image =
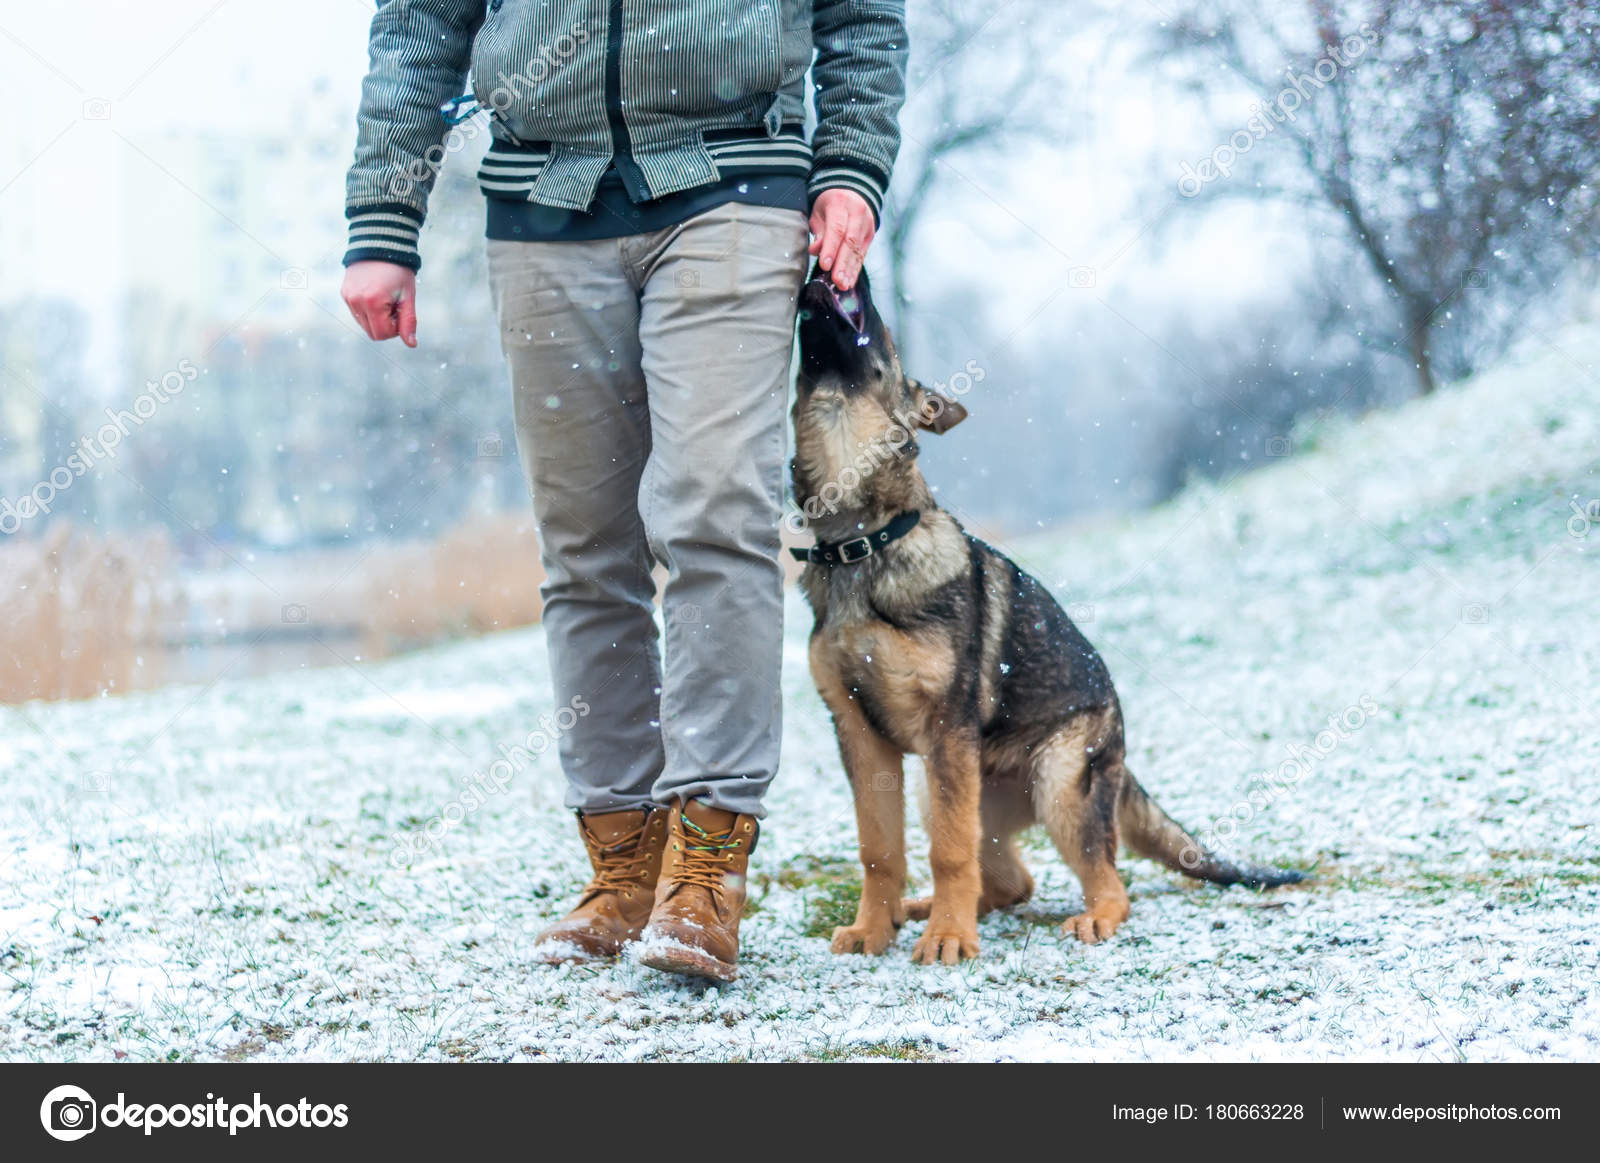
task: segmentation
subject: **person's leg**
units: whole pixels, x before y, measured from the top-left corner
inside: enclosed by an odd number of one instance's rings
[[[781,724],[782,574],[778,559],[787,408],[797,297],[807,264],[807,220],[797,211],[728,204],[666,231],[629,240],[625,252],[643,278],[640,333],[653,441],[639,490],[639,507],[651,548],[668,573],[662,602],[666,639],[660,718],[666,759],[653,791],[659,805],[696,798],[723,812],[760,817],[764,793],[777,768]]]
[[[647,809],[663,762],[658,703],[660,680],[650,555],[637,505],[640,479],[651,448],[651,423],[640,362],[638,288],[623,265],[617,240],[563,243],[489,242],[491,284],[512,382],[518,447],[532,496],[546,578],[540,592],[556,702],[580,712],[578,720],[558,741],[568,786],[567,805],[588,814]]]
[[[797,296],[806,265],[807,222],[798,212],[731,204],[699,216],[671,231],[643,239],[636,260],[645,277],[641,309],[642,366],[648,383],[653,442],[640,490],[640,508],[651,547],[668,572],[663,604],[667,632],[661,718],[666,763],[653,791],[658,803],[671,806],[666,846],[649,923],[640,936],[639,963],[652,968],[728,981],[737,976],[739,918],[764,795],[779,757],[782,576],[778,561],[786,412]]]

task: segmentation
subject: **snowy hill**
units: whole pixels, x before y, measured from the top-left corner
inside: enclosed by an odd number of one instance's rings
[[[1579,514],[1600,495],[1599,333],[1574,329],[1533,342],[1494,373],[1394,412],[1300,434],[1297,455],[1125,522],[1002,545],[1051,586],[1104,654],[1124,698],[1132,769],[1176,817],[1207,831],[1241,804],[1234,850],[1318,868],[1311,884],[1270,894],[1214,890],[1130,858],[1133,917],[1110,943],[1089,949],[1057,937],[1056,924],[1078,908],[1077,886],[1045,842],[1031,845],[1039,890],[1029,906],[982,921],[983,957],[955,970],[910,966],[913,924],[884,959],[832,957],[824,936],[847,913],[856,881],[853,817],[826,716],[805,672],[806,611],[790,599],[785,758],[754,872],[743,979],[724,990],[689,989],[634,966],[549,970],[529,964],[529,943],[585,874],[552,749],[407,870],[390,864],[395,835],[423,824],[552,710],[540,631],[517,632],[398,660],[88,702],[0,708],[0,1059],[688,1058],[1304,1058],[1491,1059],[1599,1057],[1600,738],[1593,701],[1600,646],[1593,622],[1600,529]],[[1308,769],[1286,792],[1263,798],[1260,784],[1295,750]],[[913,876],[927,883],[925,838],[913,832]]]

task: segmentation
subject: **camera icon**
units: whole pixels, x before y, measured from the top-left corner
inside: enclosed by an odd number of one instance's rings
[[[1088,623],[1095,621],[1095,607],[1092,603],[1082,602],[1075,602],[1068,605],[1067,614],[1074,623]]]
[[[1480,289],[1488,285],[1489,279],[1489,272],[1482,269],[1474,268],[1465,272],[1462,281],[1463,288]]]
[[[892,791],[902,787],[903,777],[897,777],[894,772],[884,771],[873,772],[869,778],[868,783],[871,790],[878,791]]]
[[[676,607],[670,612],[669,620],[681,624],[699,623],[702,619],[702,609],[698,604],[687,603]]]
[[[674,282],[681,289],[698,289],[701,284],[700,271],[691,269],[677,271]]]
[[[91,98],[84,102],[82,108],[82,115],[85,120],[95,120],[99,121],[110,120],[112,113],[112,106],[110,101],[102,98]]]
[[[1086,266],[1080,266],[1069,269],[1067,276],[1068,286],[1074,289],[1087,289],[1094,288],[1097,283],[1097,272],[1095,268]]]
[[[288,268],[281,272],[280,279],[281,288],[287,290],[305,290],[308,286],[308,275],[305,269],[299,268]]]
[[[1489,611],[1487,606],[1480,604],[1467,604],[1462,607],[1461,614],[1461,622],[1468,624],[1483,624],[1488,621]]]
[[[105,794],[111,790],[112,776],[110,772],[102,770],[94,770],[83,773],[80,777],[79,784],[82,791],[95,794]]]
[[[496,435],[481,437],[477,442],[477,459],[500,459],[504,453],[503,439]]]
[[[41,1122],[47,1134],[60,1141],[76,1141],[97,1129],[97,1103],[87,1092],[76,1086],[64,1085],[49,1090],[41,1104],[40,1111]]]
[[[1268,438],[1265,443],[1265,452],[1268,457],[1284,457],[1290,455],[1292,448],[1291,442],[1287,436],[1273,436]]]
[[[306,606],[302,604],[285,604],[281,610],[281,620],[284,624],[295,625],[302,625],[308,622],[308,611]]]

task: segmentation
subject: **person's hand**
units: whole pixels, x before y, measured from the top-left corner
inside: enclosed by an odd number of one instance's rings
[[[861,195],[845,188],[832,188],[822,192],[815,201],[808,226],[813,237],[808,252],[817,257],[820,269],[831,274],[833,284],[841,290],[852,289],[876,232],[875,217],[870,205]]]
[[[378,342],[398,335],[408,347],[417,347],[416,330],[417,326],[415,272],[407,267],[383,261],[361,261],[350,264],[346,269],[341,291],[342,298],[356,320],[369,337]]]

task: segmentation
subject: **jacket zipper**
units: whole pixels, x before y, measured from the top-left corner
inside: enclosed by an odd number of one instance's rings
[[[623,111],[621,76],[625,0],[610,0],[608,18],[605,78],[605,98],[613,152],[613,163],[631,199],[636,202],[648,201],[651,197],[649,187],[642,172],[633,158],[630,139]]]

